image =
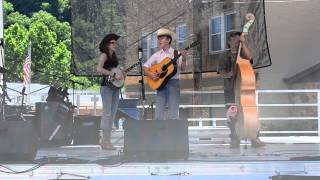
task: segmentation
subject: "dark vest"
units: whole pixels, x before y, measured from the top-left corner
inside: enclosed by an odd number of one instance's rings
[[[111,58],[106,60],[103,66],[103,68],[104,68],[108,70],[111,70],[109,69],[114,68],[118,66],[118,62],[116,58]],[[106,82],[106,78],[107,77],[103,76],[103,81],[102,79],[101,85],[104,86],[106,85],[105,80]]]

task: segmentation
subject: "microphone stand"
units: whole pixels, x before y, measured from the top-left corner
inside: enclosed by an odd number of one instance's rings
[[[16,92],[22,95],[22,103],[19,111],[17,115],[18,118],[18,116],[25,121],[25,120],[22,114],[23,108],[24,99],[25,91],[25,86],[22,90],[22,92],[16,90],[11,88],[8,88],[6,82],[6,73],[10,74],[11,75],[15,78],[19,80],[19,81],[23,81],[19,76],[14,73],[9,71],[3,67],[0,67],[0,72],[2,75],[3,85],[1,85],[2,90],[2,94],[1,101],[2,101],[1,106],[1,115],[2,121],[5,121],[6,117],[5,112],[6,98],[10,103],[11,101],[11,100],[7,93],[7,89],[11,90],[12,91]]]
[[[74,106],[75,96],[75,84],[83,85],[85,84],[71,79],[66,79],[66,78],[59,75],[57,75],[49,74],[50,75],[53,77],[54,77],[58,78],[62,80],[71,82],[73,91],[73,94],[72,99],[73,97],[72,103]],[[38,69],[35,70],[35,71],[48,75],[48,73],[42,71]]]
[[[139,65],[140,69],[140,73],[141,79],[140,78],[139,82],[141,85],[141,94],[142,108],[142,112],[140,118],[140,119],[144,120],[145,118],[145,91],[144,78],[144,74],[142,62],[142,48],[138,48],[138,54],[139,58],[138,61],[140,62]]]
[[[21,120],[26,121],[26,120],[23,115],[23,111],[24,99],[25,94],[26,96],[25,92],[26,88],[24,85],[21,93],[22,97],[20,109],[20,111],[17,115],[17,118],[18,116]]]

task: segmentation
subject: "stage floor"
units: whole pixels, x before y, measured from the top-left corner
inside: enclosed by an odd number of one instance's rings
[[[189,157],[186,161],[220,162],[233,161],[233,162],[240,161],[272,161],[303,160],[320,160],[320,137],[261,137],[261,139],[266,145],[262,147],[256,148],[253,147],[249,144],[242,143],[239,149],[230,149],[228,143],[222,144],[207,144],[201,143],[195,144],[191,143],[189,146]],[[118,139],[114,139],[116,150],[112,151],[108,151],[104,150],[98,145],[63,146],[47,148],[39,148],[36,159],[40,159],[44,157],[51,158],[57,158],[59,161],[67,163],[94,163],[100,160],[104,160],[104,163],[109,164],[115,163],[114,162],[117,157],[121,158],[123,146]],[[181,160],[174,160],[171,162],[178,162]]]
[[[290,175],[317,176],[315,179],[320,179],[320,137],[262,137],[261,139],[267,144],[263,147],[257,148],[253,148],[249,145],[242,144],[239,149],[230,149],[228,143],[214,144],[207,144],[199,142],[197,144],[192,141],[189,146],[190,151],[188,160],[171,160],[160,162],[128,162],[121,160],[121,150],[124,148],[119,139],[113,138],[117,149],[113,151],[107,151],[103,150],[97,145],[67,146],[44,148],[38,149],[36,158],[36,162],[42,162],[46,159],[46,163],[32,171],[24,173],[0,173],[0,179],[13,179],[18,180],[33,179],[37,180],[60,179],[90,179],[94,180],[113,179],[117,180],[142,179],[152,179],[158,176],[157,179],[167,179],[182,180],[201,179],[205,180],[210,179],[229,180],[234,179],[245,180],[269,180],[271,176]],[[35,164],[10,163],[2,162],[1,165],[18,171],[22,171],[34,167]]]

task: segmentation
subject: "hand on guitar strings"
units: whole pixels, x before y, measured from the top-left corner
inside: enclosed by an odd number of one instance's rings
[[[118,80],[123,80],[125,78],[125,74],[123,73],[115,73],[115,79]]]
[[[154,81],[155,81],[159,79],[159,74],[157,73],[150,72],[149,75]]]

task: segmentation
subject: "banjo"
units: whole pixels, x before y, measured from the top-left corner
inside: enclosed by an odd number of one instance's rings
[[[124,70],[124,71],[119,68],[111,68],[110,70],[114,76],[109,76],[111,75],[106,76],[105,81],[106,85],[112,88],[118,89],[123,87],[124,86],[125,78],[119,80],[115,78],[115,74],[120,74],[124,72],[126,73],[128,72],[140,64],[140,62],[138,62],[134,64],[128,68]]]

